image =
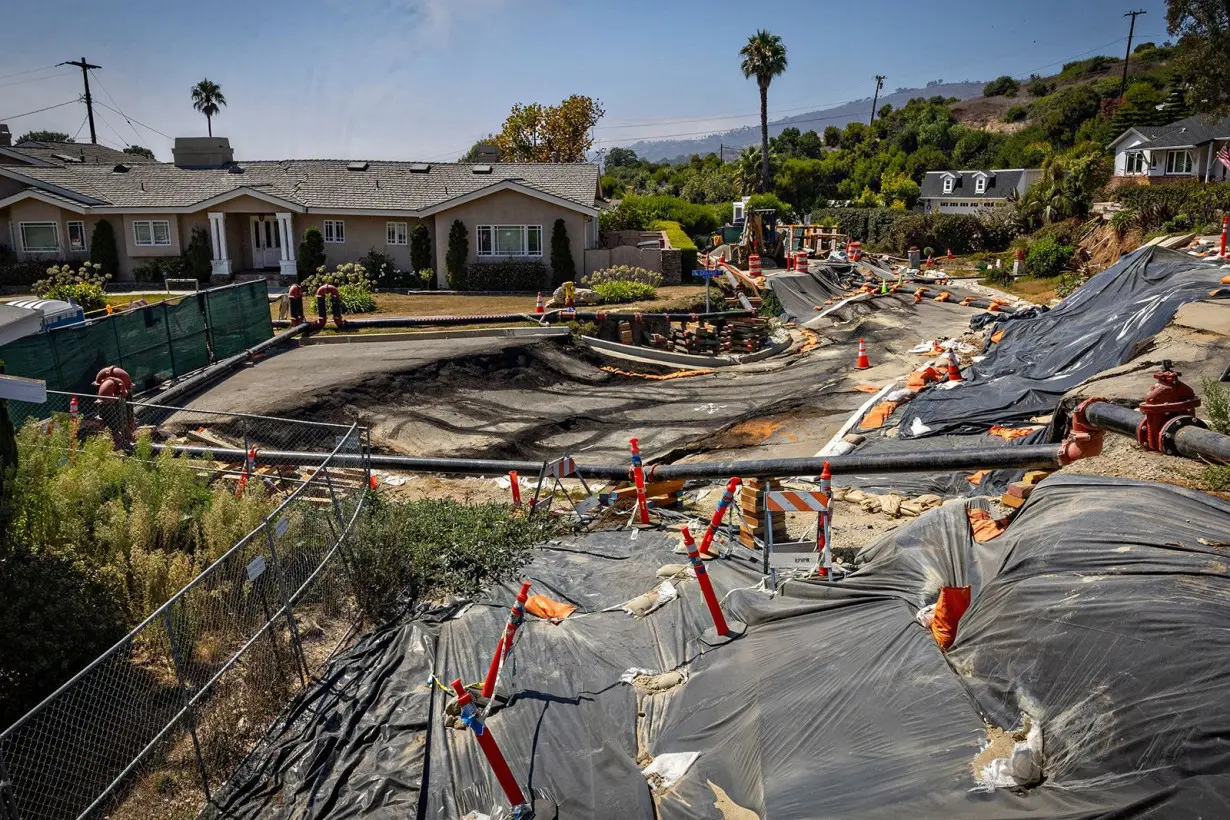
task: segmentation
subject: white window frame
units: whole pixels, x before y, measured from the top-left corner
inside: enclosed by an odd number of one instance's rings
[[[1147,173],[1148,169],[1148,163],[1143,150],[1131,150],[1126,152],[1124,163],[1124,175],[1142,175]]]
[[[138,247],[168,247],[172,245],[169,220],[152,220],[134,220],[132,224],[134,245]],[[159,241],[155,226],[160,225],[165,228],[165,241]],[[139,230],[142,226],[148,230],[148,241],[142,241],[139,235]]]
[[[975,194],[985,194],[987,183],[987,178],[983,176],[978,176],[975,181]]]
[[[478,225],[476,229],[475,254],[477,258],[543,258],[543,233],[541,225]],[[499,231],[505,231],[519,228],[521,239],[520,245],[521,249],[519,253],[505,253],[497,252],[496,239]],[[529,239],[532,234],[537,234],[538,247],[536,251],[530,251]],[[484,237],[486,241],[484,248]]]
[[[408,245],[408,222],[400,222],[390,221],[386,223],[386,244],[390,246],[404,246]]]
[[[1166,170],[1166,175],[1191,175],[1194,170],[1194,163],[1191,151],[1185,149],[1182,150],[1167,151]],[[1186,158],[1186,168],[1182,170],[1174,170],[1175,162],[1175,158],[1180,155]]]
[[[950,176],[945,176],[943,179],[943,194],[951,194],[954,187],[954,178]]]
[[[54,253],[60,251],[59,236],[59,224],[54,221],[30,221],[30,222],[18,222],[18,233],[21,239],[21,243],[23,251],[29,253]],[[45,227],[51,226],[55,240],[55,245],[52,247],[38,247],[32,248],[27,244],[26,231],[27,226]]]
[[[344,220],[327,219],[322,221],[322,231],[325,243],[334,244],[345,244],[345,225]]]
[[[85,223],[81,220],[71,220],[66,222],[66,238],[69,252],[83,252],[88,250],[88,241],[85,230]],[[73,238],[74,226],[78,227],[80,231],[80,243],[78,247],[74,245]]]

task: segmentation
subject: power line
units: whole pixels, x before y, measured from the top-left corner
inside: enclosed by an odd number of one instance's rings
[[[114,112],[136,124],[167,139],[173,140],[174,138],[152,127],[145,124],[141,121],[123,114],[123,113],[100,102],[96,102],[98,106]]]
[[[105,118],[100,111],[98,116],[107,127],[117,138],[120,142],[122,147],[127,147],[127,141]]]
[[[11,77],[22,76],[29,74],[40,72],[56,68],[58,66],[53,64],[48,66],[12,73],[5,75],[0,75],[0,80],[7,79]]]
[[[97,78],[100,86],[115,107],[116,113],[123,117],[133,132],[138,143],[142,140],[135,127],[129,117],[120,110],[118,104],[109,90],[102,81],[101,76]]]
[[[73,135],[72,139],[74,142],[81,131],[84,127],[87,121],[87,117],[83,117],[83,119],[81,123],[76,131]]]
[[[17,115],[0,117],[0,121],[10,121],[16,119],[51,110],[68,105],[75,104],[81,101],[80,96],[78,98],[54,105]]]
[[[69,76],[75,72],[62,72],[62,73],[39,77],[36,77],[0,84],[0,88],[8,87],[26,83],[46,80]]]

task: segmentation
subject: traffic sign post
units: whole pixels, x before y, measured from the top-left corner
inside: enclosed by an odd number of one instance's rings
[[[706,288],[706,313],[710,313],[710,289],[709,291],[710,280],[722,273],[721,271],[717,270],[699,269],[692,272],[693,278],[704,279]]]

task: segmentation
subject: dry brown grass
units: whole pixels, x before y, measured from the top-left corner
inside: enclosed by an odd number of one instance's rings
[[[1059,278],[1037,278],[1027,277],[1016,280],[1011,284],[1006,286],[982,282],[987,286],[1028,300],[1035,303],[1045,305],[1057,297],[1056,288],[1059,284]]]

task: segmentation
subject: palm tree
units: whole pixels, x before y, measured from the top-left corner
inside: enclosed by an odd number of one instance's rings
[[[760,181],[762,161],[761,152],[753,146],[748,146],[741,151],[734,163],[734,179],[740,195],[749,195],[754,193]]]
[[[212,117],[218,114],[221,106],[225,106],[227,103],[220,87],[216,83],[204,78],[191,89],[191,95],[194,109],[206,115],[209,136],[212,137]]]
[[[761,181],[762,191],[767,192],[769,188],[769,157],[767,111],[767,95],[769,86],[773,78],[782,74],[787,66],[786,49],[780,37],[762,29],[757,31],[740,51],[741,59],[741,68],[746,78],[756,77],[760,94],[761,145],[762,176]]]

